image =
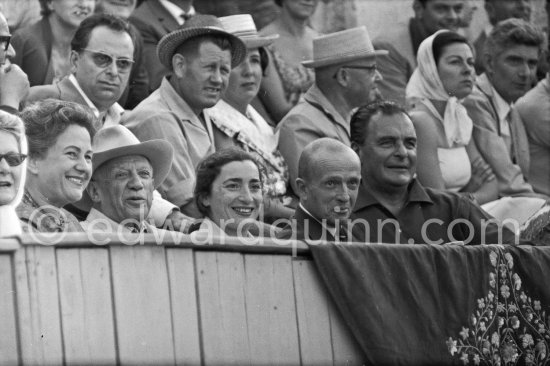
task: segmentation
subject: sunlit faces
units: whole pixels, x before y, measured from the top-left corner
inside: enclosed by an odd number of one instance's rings
[[[96,0],[51,0],[47,5],[52,12],[51,16],[57,18],[58,21],[70,27],[77,28],[85,18],[93,14],[95,7]]]
[[[241,223],[247,220],[257,220],[263,199],[262,192],[262,183],[260,179],[260,173],[255,163],[249,160],[243,161],[234,161],[227,164],[222,167],[219,174],[213,182],[209,196],[204,198],[202,203],[208,208],[208,215],[211,220],[225,229],[227,233],[235,233]]]
[[[458,30],[461,15],[464,8],[464,0],[429,0],[423,5],[418,1],[416,1],[414,7],[416,16],[423,24],[428,34],[432,34],[441,29],[448,29],[454,31]]]
[[[150,163],[146,157],[139,155],[130,155],[112,159],[99,167],[94,173],[93,179],[88,190],[92,199],[95,203],[99,203],[99,210],[108,217],[114,221],[120,223],[126,219],[130,219],[141,221],[147,218],[152,203],[154,187],[153,169]]]
[[[258,49],[248,49],[247,56],[244,61],[232,70],[229,79],[228,87],[225,93],[224,99],[238,101],[242,102],[237,104],[248,105],[257,94],[258,93],[262,77],[261,59]]]
[[[121,17],[124,19],[128,19],[136,6],[136,0],[98,0],[96,6],[97,10],[103,13],[109,14],[113,14]]]
[[[493,0],[491,1],[486,1],[485,6],[489,19],[495,24],[503,20],[511,18],[518,18],[529,22],[531,15],[531,0]]]
[[[362,164],[362,176],[367,185],[379,190],[384,190],[406,186],[410,183],[416,173],[416,135],[413,124],[409,117],[402,113],[393,115],[385,115],[380,112],[372,117],[367,129],[367,137],[359,152]]]
[[[453,43],[444,47],[438,62],[437,67],[438,73],[445,90],[449,95],[454,96],[460,99],[464,98],[471,93],[474,85],[475,75],[473,54],[471,48],[466,43]]]
[[[98,109],[107,109],[117,101],[126,87],[130,75],[131,69],[125,70],[118,69],[114,61],[106,67],[98,67],[94,61],[92,52],[81,51],[80,53],[72,51],[71,56],[71,64],[75,70],[74,74],[81,88]],[[98,26],[92,30],[88,44],[85,49],[97,51],[120,58],[125,58],[133,60],[133,56],[134,48],[132,40],[128,33],[115,31],[105,26]]]
[[[220,99],[228,84],[229,77],[231,70],[231,51],[222,49],[212,41],[209,40],[201,42],[195,55],[189,55],[185,57],[180,55],[174,55],[180,62],[175,62],[174,73],[177,78],[177,88],[180,94],[194,112],[198,114],[205,108],[213,107]]]
[[[282,3],[284,8],[286,8],[289,13],[293,16],[300,19],[306,19],[312,16],[315,11],[317,6],[318,0],[283,0]]]
[[[82,194],[90,179],[92,168],[92,151],[90,134],[84,127],[77,125],[69,125],[64,132],[59,135],[54,145],[49,148],[43,158],[33,158],[29,159],[29,163],[28,170],[35,178],[37,184],[36,188],[49,203],[57,207],[61,207],[69,203],[75,202],[81,199]]]
[[[17,193],[20,182],[22,165],[14,166],[10,166],[4,158],[0,160],[0,205],[6,205],[13,201]],[[4,131],[0,131],[0,155],[11,153],[20,153],[18,142],[16,138],[13,134]]]
[[[4,43],[0,43],[0,65],[4,64],[7,58],[15,57],[15,51],[10,42],[7,50],[5,49],[5,45]],[[4,16],[0,13],[0,36],[10,36],[10,32],[9,29],[8,24]]]
[[[509,103],[515,102],[519,98],[525,94],[531,87],[531,82],[535,78],[538,62],[539,52],[536,46],[517,45],[508,48],[495,57],[490,57],[486,65],[487,72],[494,87],[501,97]]]
[[[336,220],[344,220],[349,218],[356,200],[361,178],[361,171],[360,162],[356,154],[352,150],[346,151],[345,150],[332,153],[328,151],[322,151],[317,154],[314,162],[310,168],[307,177],[297,179],[297,186],[301,204],[318,220],[326,220],[328,225],[334,225]]]

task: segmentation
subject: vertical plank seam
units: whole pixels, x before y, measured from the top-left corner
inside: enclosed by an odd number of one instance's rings
[[[23,363],[22,346],[20,317],[19,312],[19,303],[17,293],[18,293],[16,275],[17,277],[16,263],[15,256],[15,252],[10,253],[10,262],[12,270],[12,282],[13,296],[12,303],[13,301],[15,319],[16,335],[16,345],[17,349],[18,365],[22,365]],[[24,250],[21,246],[18,250]]]
[[[63,328],[62,304],[61,299],[61,293],[60,289],[61,289],[59,276],[58,263],[58,258],[57,256],[58,248],[53,248],[56,274],[57,294],[58,309],[60,324],[59,323],[60,331],[60,335],[62,359],[62,364],[66,366],[66,361],[65,342]]]
[[[300,365],[304,364],[302,352],[302,342],[301,338],[299,321],[298,316],[298,298],[296,288],[296,279],[295,275],[296,273],[295,269],[295,265],[298,265],[297,260],[294,259],[296,258],[292,258],[291,268],[292,270],[292,280],[294,297],[295,317],[297,333],[298,341],[299,353]]]
[[[248,314],[248,309],[246,295],[247,282],[246,269],[246,262],[247,256],[241,253],[240,256],[242,262],[243,274],[243,283],[241,287],[242,289],[242,294],[245,314],[246,328],[247,335],[246,339],[247,341],[248,355],[248,364],[252,366],[252,355],[250,338],[250,334]]]
[[[112,311],[113,325],[115,348],[115,356],[116,364],[119,365],[121,364],[120,357],[120,353],[118,331],[118,326],[116,316],[116,302],[115,295],[114,274],[113,276],[114,270],[111,252],[112,247],[108,247],[108,261],[110,270],[109,273],[110,286],[111,296],[111,305]]]
[[[168,249],[164,249],[164,256],[166,272],[167,279],[168,285],[168,295],[170,311],[171,327],[172,337],[173,349],[173,353],[174,365],[178,364],[177,363],[177,357],[176,346],[177,348],[174,321],[175,323],[174,315],[174,311],[172,299],[173,299],[172,294],[172,288],[171,284],[172,280],[170,274],[170,262],[168,259]]]
[[[196,254],[197,252],[194,250],[192,250],[193,268],[195,274],[194,278],[195,284],[195,299],[197,311],[197,318],[199,334],[199,344],[200,354],[201,366],[204,366],[205,360],[204,342],[203,340],[204,334],[202,322],[200,302],[199,279],[199,273],[196,272],[200,270],[197,265]]]

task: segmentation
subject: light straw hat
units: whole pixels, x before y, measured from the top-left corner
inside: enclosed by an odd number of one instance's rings
[[[250,14],[238,14],[229,16],[221,17],[219,19],[226,31],[240,38],[245,44],[248,49],[252,49],[267,46],[280,36],[276,34],[265,36],[261,36],[259,35],[253,19]]]
[[[371,41],[369,35],[365,26],[354,28],[325,35],[319,36],[313,40],[313,60],[303,61],[302,65],[309,68],[316,68],[362,59],[389,54],[387,50],[375,50]]]

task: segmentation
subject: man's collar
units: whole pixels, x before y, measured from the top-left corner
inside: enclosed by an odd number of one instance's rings
[[[196,14],[196,12],[193,6],[192,5],[187,13],[185,11],[175,4],[168,0],[159,0],[159,1],[164,8],[169,12],[179,25],[183,25],[184,21],[184,16],[192,16]]]
[[[299,204],[299,208],[305,213],[316,221],[322,226],[324,230],[328,231],[333,237],[336,237],[336,227],[332,226],[332,227],[325,225],[326,221],[321,221],[318,219],[313,215],[303,206],[301,202]]]
[[[362,182],[359,189],[358,196],[353,212],[356,212],[364,208],[374,205],[379,205],[381,204],[374,194],[370,190],[365,187],[365,183]],[[413,179],[408,188],[408,198],[406,204],[413,202],[418,202],[433,203],[433,202],[427,193],[424,188],[417,180],[418,179]]]
[[[477,77],[477,84],[480,89],[488,96],[492,99],[492,102],[498,117],[498,122],[500,126],[500,130],[503,135],[510,135],[510,130],[508,122],[507,117],[512,107],[512,105],[505,101],[495,88],[489,79],[486,73],[484,73]]]
[[[349,116],[343,116],[339,113],[331,102],[327,98],[320,88],[314,83],[306,93],[303,98],[309,103],[319,109],[326,114],[330,115],[336,123],[342,125],[349,134],[350,132]]]
[[[99,110],[98,109],[81,88],[74,74],[70,74],[68,78],[72,83],[85,101],[87,105],[91,108],[96,118],[99,118],[100,114]]]

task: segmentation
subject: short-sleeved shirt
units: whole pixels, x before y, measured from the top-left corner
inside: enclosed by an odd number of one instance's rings
[[[441,191],[424,187],[415,179],[408,187],[409,195],[408,200],[398,215],[394,215],[378,201],[376,197],[363,184],[360,188],[352,217],[354,223],[353,232],[361,241],[369,242],[410,244],[417,243],[440,244],[458,241],[462,241],[467,244],[479,244],[512,243],[515,237],[511,231],[497,224],[495,220],[477,205],[468,199],[456,193]],[[499,239],[499,229],[503,235]],[[485,222],[487,229],[482,228]]]

